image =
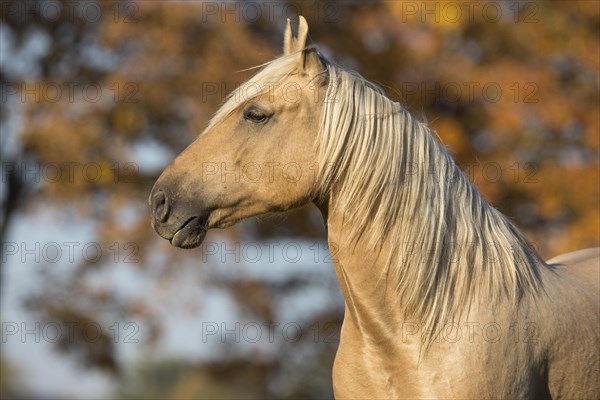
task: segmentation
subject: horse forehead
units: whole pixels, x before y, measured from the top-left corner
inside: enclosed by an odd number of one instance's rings
[[[226,102],[224,107],[230,110],[233,110],[253,101],[265,101],[273,103],[284,101],[299,101],[301,96],[306,96],[309,90],[308,83],[297,73],[291,73],[284,76],[275,77],[271,76],[263,77],[262,79],[250,80],[239,86]]]
[[[273,61],[249,80],[237,87],[228,97],[222,106],[212,118],[205,132],[217,123],[246,104],[261,97],[268,96],[272,101],[285,94],[281,91],[286,88],[290,91],[289,86],[296,87],[301,87],[301,83],[298,82],[299,76],[296,70],[296,65],[293,58],[288,57],[283,57]]]
[[[258,75],[239,87],[250,92],[254,91],[260,94],[266,93],[268,94],[277,91],[281,91],[287,89],[285,87],[301,85],[302,77],[297,71],[292,70],[286,72],[276,71],[270,74]]]

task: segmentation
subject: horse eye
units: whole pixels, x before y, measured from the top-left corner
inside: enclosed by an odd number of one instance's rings
[[[266,121],[269,117],[268,115],[259,109],[255,107],[251,107],[247,109],[246,109],[243,114],[244,115],[244,119],[254,123],[262,123]]]

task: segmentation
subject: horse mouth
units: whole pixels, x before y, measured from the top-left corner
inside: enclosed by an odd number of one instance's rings
[[[199,246],[205,238],[207,231],[207,217],[194,216],[189,219],[178,229],[170,240],[170,244],[176,247],[188,249],[194,248]]]

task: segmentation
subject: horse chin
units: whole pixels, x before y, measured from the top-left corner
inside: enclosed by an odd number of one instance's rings
[[[170,240],[170,244],[176,247],[187,249],[195,248],[201,245],[207,234],[207,219],[196,216],[185,222],[173,236]]]

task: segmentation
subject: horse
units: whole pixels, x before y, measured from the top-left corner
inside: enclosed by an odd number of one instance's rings
[[[345,313],[332,373],[335,398],[600,398],[599,327],[600,247],[561,255],[546,262],[510,220],[484,200],[427,127],[375,85],[325,58],[314,45],[307,45],[308,24],[302,16],[295,35],[288,20],[285,29],[283,55],[263,65],[254,76],[231,93],[200,136],[178,155],[157,180],[149,196],[153,229],[173,246],[191,248],[201,245],[208,229],[226,228],[246,218],[314,203],[323,216],[335,270],[345,301]]]

